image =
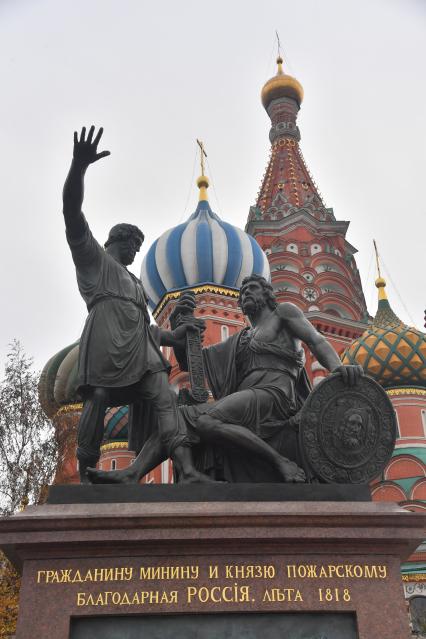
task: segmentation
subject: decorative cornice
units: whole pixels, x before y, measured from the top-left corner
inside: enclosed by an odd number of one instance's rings
[[[68,404],[63,406],[55,413],[54,417],[57,417],[63,414],[82,410],[83,406],[83,403],[77,403],[73,404]]]
[[[421,388],[411,387],[407,387],[405,388],[399,388],[385,389],[386,393],[391,396],[406,395],[417,395],[426,396],[426,390]]]
[[[350,223],[349,221],[331,220],[319,220],[301,206],[288,217],[283,217],[274,220],[254,219],[249,219],[245,228],[246,232],[252,235],[269,232],[265,234],[273,235],[273,231],[285,232],[290,232],[301,226],[307,225],[314,229],[317,233],[326,234],[333,236],[337,234],[345,235]],[[352,246],[353,252],[358,251]]]
[[[360,320],[355,320],[348,318],[343,318],[328,314],[326,312],[316,311],[308,311],[304,313],[306,318],[311,321],[315,321],[323,323],[331,323],[332,325],[347,329],[348,327],[359,331],[363,333],[367,327],[367,323]]]
[[[402,581],[405,582],[425,582],[426,580],[426,573],[417,573],[413,574],[409,573],[410,574],[402,574]]]
[[[169,301],[178,299],[183,292],[190,291],[194,292],[196,294],[209,293],[213,293],[230,297],[237,298],[239,297],[239,289],[234,289],[222,287],[212,284],[206,284],[200,286],[192,287],[188,287],[170,292],[165,295],[152,313],[154,318],[156,319]]]
[[[101,452],[106,452],[112,450],[122,449],[124,448],[127,452],[128,448],[128,444],[127,441],[119,441],[117,442],[110,442],[103,445],[100,447]]]

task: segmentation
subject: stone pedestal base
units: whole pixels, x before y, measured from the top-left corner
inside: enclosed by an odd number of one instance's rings
[[[49,504],[30,508],[0,524],[0,545],[12,561],[23,570],[17,638],[44,637],[51,639],[138,639],[142,636],[152,639],[204,639],[223,638],[272,639],[409,639],[409,628],[399,567],[425,536],[425,518],[422,514],[407,512],[390,503],[354,502],[252,502],[238,501],[210,502],[142,502],[130,503]]]

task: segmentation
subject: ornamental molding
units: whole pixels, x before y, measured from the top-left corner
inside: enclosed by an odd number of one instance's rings
[[[386,392],[389,396],[408,395],[417,395],[426,396],[426,390],[424,389],[412,387],[407,387],[409,388],[399,388],[387,389]]]
[[[426,574],[424,573],[417,573],[415,574],[402,574],[402,581],[405,582],[426,582]]]
[[[250,217],[245,230],[253,235],[252,229],[256,228],[256,232],[260,232],[264,230],[274,230],[282,232],[289,232],[300,227],[310,226],[318,236],[328,234],[331,236],[341,235],[345,236],[350,223],[347,221],[331,220],[320,221],[312,215],[303,207],[299,207],[291,215],[278,219],[270,219],[266,220],[261,218]],[[357,250],[348,243],[348,245],[355,253]]]
[[[83,406],[83,403],[76,403],[74,404],[68,404],[63,406],[55,413],[54,417],[57,417],[64,414],[68,413],[82,410]]]
[[[102,445],[100,449],[102,453],[105,452],[112,450],[123,449],[128,452],[132,452],[133,451],[128,451],[128,445],[127,441],[121,441],[117,442],[112,442]]]
[[[167,293],[162,299],[152,313],[154,318],[156,319],[169,301],[178,299],[182,293],[189,291],[196,293],[194,294],[213,293],[220,295],[238,299],[239,295],[239,289],[227,288],[218,286],[211,284],[206,284],[206,285],[191,287],[187,287]]]
[[[359,336],[365,332],[366,328],[366,323],[359,320],[354,320],[347,318],[343,318],[328,314],[326,312],[318,311],[308,311],[303,314],[311,321],[315,321],[328,324],[332,324],[338,328],[347,329],[354,329],[360,332]]]

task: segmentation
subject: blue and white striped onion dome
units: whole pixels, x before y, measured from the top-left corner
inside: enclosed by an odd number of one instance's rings
[[[218,215],[211,210],[206,194],[205,188],[201,188],[200,199],[196,210],[187,221],[163,233],[153,244],[144,258],[141,270],[141,279],[149,298],[151,308],[155,309],[164,296],[169,292],[207,284],[212,284],[226,288],[239,289],[243,278],[254,273],[261,275],[270,281],[270,271],[268,259],[256,240],[239,228],[221,220]],[[208,186],[207,178],[203,183],[199,177],[198,185]]]

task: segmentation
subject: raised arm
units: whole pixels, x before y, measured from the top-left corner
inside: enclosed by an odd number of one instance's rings
[[[74,142],[73,157],[70,169],[64,185],[63,194],[63,211],[67,233],[71,239],[78,239],[84,232],[84,219],[82,213],[82,207],[84,195],[84,175],[89,165],[106,156],[110,155],[110,151],[97,152],[97,148],[103,132],[101,127],[94,138],[95,127],[91,126],[86,140],[86,128],[83,126],[79,140],[77,132],[74,132]]]
[[[306,318],[301,310],[293,304],[286,303],[278,306],[278,313],[292,334],[306,344],[317,359],[319,363],[331,372],[335,372],[340,373],[345,383],[351,385],[356,383],[359,377],[363,375],[363,369],[359,366],[346,366],[342,364],[337,354],[333,348],[327,341],[313,326]]]

